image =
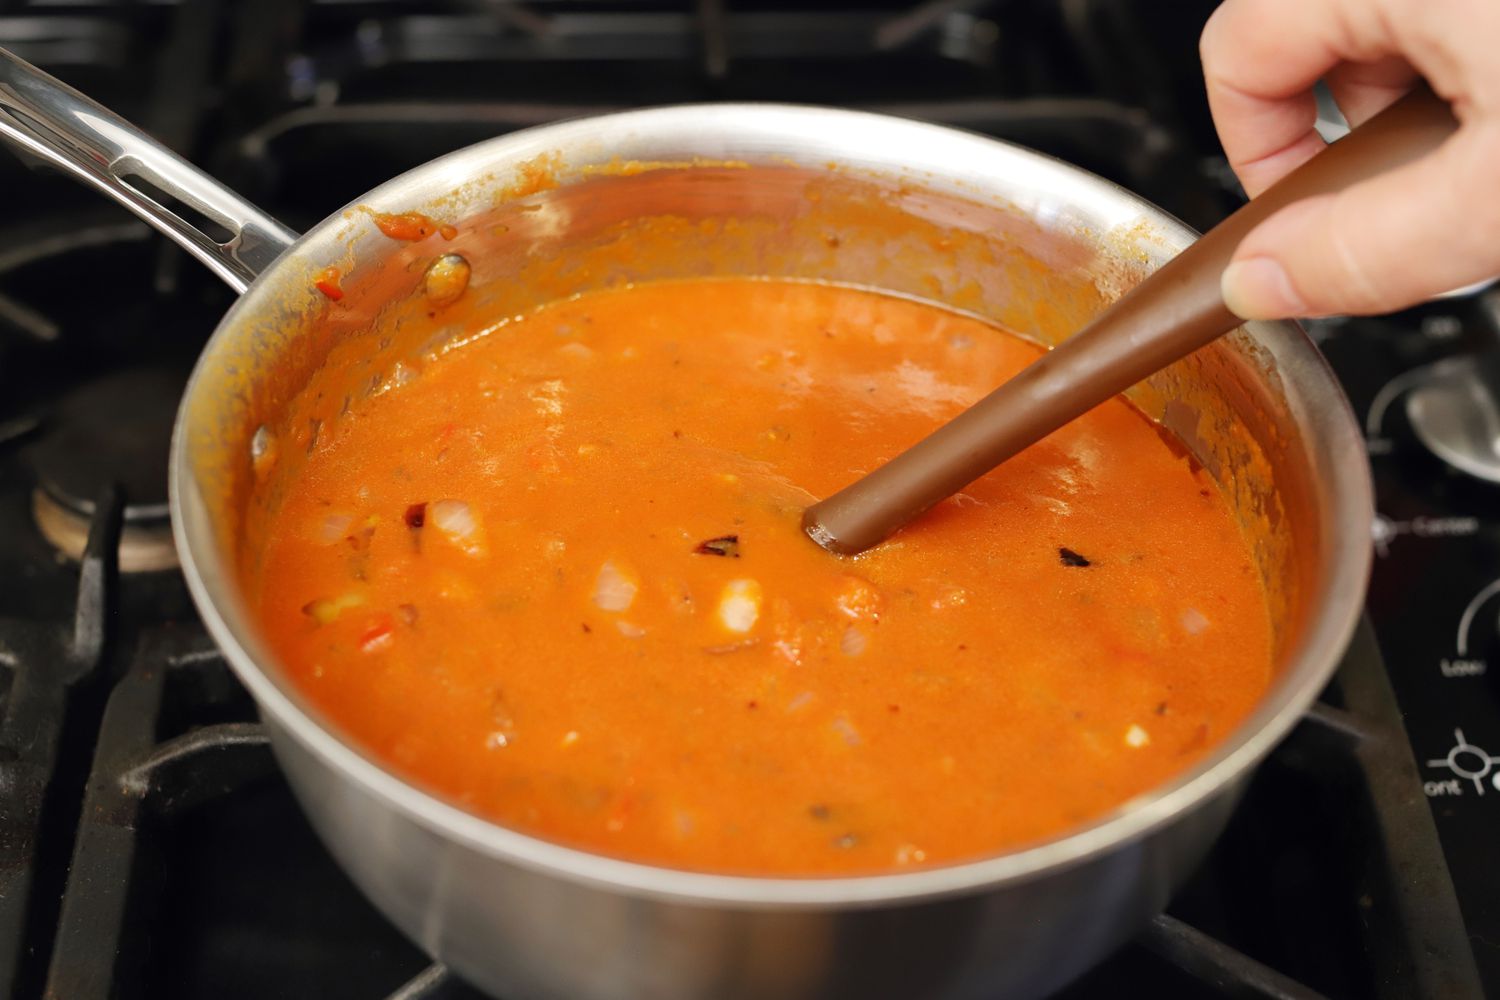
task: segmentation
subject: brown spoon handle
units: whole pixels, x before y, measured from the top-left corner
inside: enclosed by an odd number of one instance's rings
[[[1117,301],[1090,324],[932,434],[871,473],[804,511],[803,528],[816,543],[839,554],[856,554],[888,537],[892,532],[1043,437],[1134,384],[1234,329],[1241,322],[1223,303],[1219,280],[1241,239],[1260,222],[1289,203],[1342,189],[1421,157],[1439,146],[1458,126],[1446,104],[1421,86],[1249,202]]]

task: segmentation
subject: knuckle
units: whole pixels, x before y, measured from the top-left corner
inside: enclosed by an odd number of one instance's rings
[[[1382,292],[1382,283],[1375,278],[1380,264],[1372,257],[1379,255],[1379,247],[1366,244],[1356,246],[1348,237],[1348,230],[1335,225],[1330,232],[1333,253],[1330,263],[1334,264],[1327,276],[1325,295],[1335,301],[1329,303],[1330,307],[1339,311],[1358,312],[1371,312],[1384,308],[1389,304]]]
[[[1500,170],[1500,122],[1487,127],[1477,128],[1470,144],[1468,154],[1457,170],[1450,196],[1462,201],[1464,209],[1474,211],[1479,217],[1476,229],[1482,230],[1486,239],[1492,242],[1500,227],[1500,200],[1493,196],[1495,176]]]

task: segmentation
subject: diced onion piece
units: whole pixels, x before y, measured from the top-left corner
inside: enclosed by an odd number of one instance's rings
[[[1144,728],[1137,724],[1132,724],[1127,730],[1124,738],[1127,745],[1133,748],[1142,748],[1150,744],[1150,736]]]
[[[621,620],[616,622],[617,630],[624,636],[628,638],[639,638],[646,635],[646,629],[632,623]]]
[[[857,656],[864,652],[868,644],[868,640],[865,634],[855,625],[849,625],[843,632],[840,642],[840,649],[843,654],[849,656]]]
[[[858,576],[846,575],[835,601],[838,610],[849,617],[857,619],[879,619],[882,601],[879,593],[873,585]]]
[[[758,620],[763,599],[762,587],[756,580],[740,578],[729,581],[722,589],[717,611],[720,623],[729,631],[742,634],[750,631]]]
[[[794,639],[778,639],[772,644],[772,648],[776,655],[792,666],[800,666],[803,660],[802,649],[798,641]]]
[[[604,611],[619,612],[627,610],[633,603],[638,592],[638,584],[632,575],[612,561],[606,561],[601,567],[596,577],[593,601],[596,606]]]
[[[348,514],[330,513],[324,517],[317,534],[318,540],[323,544],[333,544],[340,541],[348,535],[353,522],[353,516]]]
[[[686,836],[693,833],[695,824],[692,814],[684,809],[677,808],[672,810],[672,827],[679,836]]]
[[[1198,610],[1190,607],[1184,611],[1181,617],[1181,624],[1188,633],[1194,635],[1200,634],[1206,630],[1210,624],[1208,619]]]
[[[836,716],[831,725],[833,729],[843,740],[848,746],[859,746],[862,742],[860,734],[851,722],[842,715]]]
[[[429,504],[426,518],[435,528],[456,545],[472,554],[479,550],[478,521],[469,505],[465,501],[445,499]]]

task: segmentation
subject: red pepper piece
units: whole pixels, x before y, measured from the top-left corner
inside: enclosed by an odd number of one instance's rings
[[[370,654],[386,650],[394,643],[395,633],[395,624],[391,616],[387,614],[381,614],[371,619],[371,623],[361,635],[359,639],[360,647],[365,653]]]
[[[389,238],[406,241],[417,241],[425,238],[438,228],[434,221],[419,213],[411,212],[399,214],[376,214],[373,219],[381,232]]]
[[[344,294],[340,286],[341,275],[338,269],[334,267],[328,267],[314,275],[314,287],[329,299],[336,302],[341,300]]]

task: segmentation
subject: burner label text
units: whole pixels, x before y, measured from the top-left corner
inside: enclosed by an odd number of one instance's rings
[[[1476,677],[1485,675],[1487,671],[1487,661],[1482,659],[1474,659],[1460,658],[1452,659],[1444,658],[1440,660],[1441,675],[1449,678],[1464,677]]]

